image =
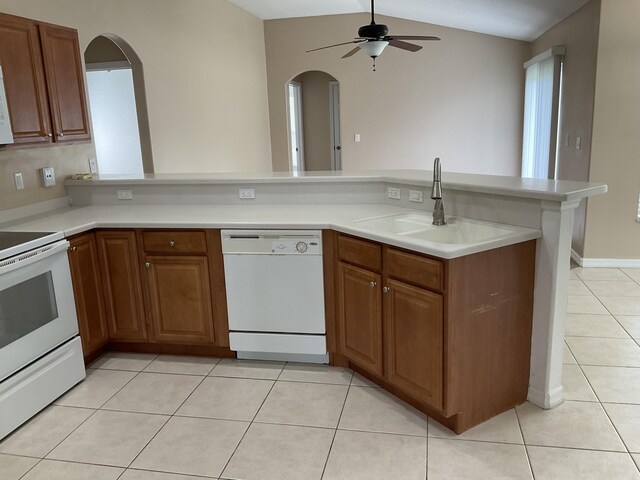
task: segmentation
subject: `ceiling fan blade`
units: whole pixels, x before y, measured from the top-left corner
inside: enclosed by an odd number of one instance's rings
[[[389,40],[389,45],[398,48],[412,52],[416,52],[424,47],[422,47],[422,46],[398,40],[394,38],[393,38]]]
[[[356,46],[356,47],[340,58],[342,58],[342,59],[350,57],[356,53],[360,50],[361,50],[359,46]]]
[[[442,40],[438,37],[432,36],[422,36],[392,35],[393,36],[388,36],[393,39],[406,40],[423,40],[425,41],[430,40],[437,41]]]
[[[322,47],[313,49],[306,51],[306,53],[308,53],[316,51],[335,47],[357,43],[360,43],[367,40],[365,39],[358,39],[356,40],[350,41],[332,45]]]

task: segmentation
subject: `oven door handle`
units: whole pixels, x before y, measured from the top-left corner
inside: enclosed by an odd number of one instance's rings
[[[41,247],[32,250],[15,256],[0,262],[0,275],[8,273],[19,268],[22,268],[43,260],[57,254],[62,251],[66,251],[69,246],[69,242],[66,240],[60,240],[60,241]]]

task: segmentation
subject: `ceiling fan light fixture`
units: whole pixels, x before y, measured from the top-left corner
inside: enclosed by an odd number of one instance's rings
[[[359,45],[360,49],[364,51],[368,56],[374,59],[380,55],[389,43],[388,41],[384,40],[370,40]]]

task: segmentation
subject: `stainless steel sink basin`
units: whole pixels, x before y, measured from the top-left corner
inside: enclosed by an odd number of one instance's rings
[[[370,218],[354,221],[360,226],[383,231],[387,233],[393,233],[400,234],[412,232],[420,230],[435,228],[431,223],[433,218],[429,215],[421,214],[408,213],[398,215]]]

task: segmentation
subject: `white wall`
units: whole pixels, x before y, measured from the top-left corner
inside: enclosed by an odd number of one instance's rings
[[[99,170],[100,174],[127,174],[142,176],[143,170],[138,126],[133,85],[132,69],[120,69],[107,71],[93,71],[87,72],[87,79],[94,139]]]

